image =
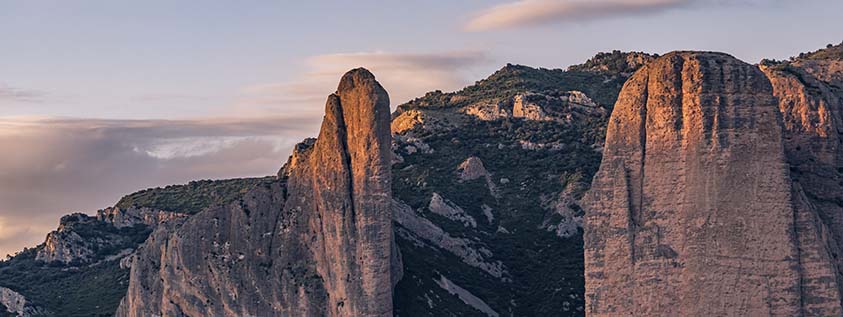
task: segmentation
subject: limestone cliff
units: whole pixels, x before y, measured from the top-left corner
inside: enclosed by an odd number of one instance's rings
[[[841,103],[834,87],[794,65],[787,69],[752,66],[720,53],[681,52],[668,54],[640,70],[625,84],[609,122],[603,160],[586,199],[585,242],[586,313],[597,316],[634,315],[751,316],[841,316],[840,240],[842,231],[840,170],[842,154],[840,148]]]
[[[202,211],[181,224],[171,222],[157,230],[138,253],[133,262],[129,291],[118,312],[118,316],[385,316],[392,315],[392,287],[400,277],[400,262],[392,234],[391,150],[389,100],[386,92],[369,72],[363,69],[354,69],[343,76],[336,93],[328,97],[324,121],[318,138],[298,146],[292,159],[280,173],[278,182],[251,191],[240,201]]]

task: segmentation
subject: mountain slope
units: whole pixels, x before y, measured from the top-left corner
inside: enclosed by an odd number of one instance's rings
[[[125,293],[129,283],[128,273],[129,263],[120,263],[145,241],[159,220],[166,220],[193,212],[189,207],[183,214],[172,208],[185,205],[194,206],[208,206],[219,203],[218,197],[235,197],[250,188],[266,182],[266,179],[241,179],[239,180],[207,181],[163,188],[150,189],[125,196],[115,207],[99,211],[96,217],[76,214],[63,217],[59,229],[49,234],[44,244],[22,251],[7,261],[0,262],[0,287],[7,287],[23,295],[32,305],[41,309],[51,315],[60,312],[62,316],[112,316]],[[214,188],[210,192],[223,192],[225,195],[207,195],[209,186]],[[171,215],[161,219],[157,218],[163,215]],[[154,208],[177,211],[163,211]]]
[[[539,69],[522,66],[508,65],[488,78],[454,93],[433,92],[400,107],[393,115],[394,148],[396,153],[393,187],[396,200],[397,236],[404,260],[405,276],[396,289],[396,316],[482,315],[583,315],[583,301],[581,211],[577,203],[597,169],[608,114],[628,73],[609,71],[600,64],[612,58],[596,59],[571,71]]]
[[[647,60],[647,55],[606,54],[571,71],[539,69],[509,65],[483,81],[454,93],[433,93],[398,108],[391,123],[397,135],[392,147],[403,162],[393,164],[393,189],[400,200],[395,206],[396,235],[405,259],[411,261],[403,267],[414,276],[398,285],[395,295],[395,311],[397,315],[488,314],[555,312],[582,313],[582,257],[577,200],[587,186],[587,181],[597,168],[606,116],[628,74],[613,68],[621,60]],[[113,312],[128,286],[128,266],[132,265],[124,251],[131,250],[153,230],[146,223],[118,230],[139,230],[133,242],[76,263],[36,260],[36,255],[46,249],[46,244],[19,255],[11,261],[0,263],[0,286],[8,285],[50,311],[80,316]],[[91,239],[56,239],[70,250],[83,250],[86,255],[96,246],[116,245],[117,239],[106,239],[117,224],[144,218],[119,216],[129,210],[170,210],[177,214],[194,215],[206,210],[231,216],[231,208],[255,199],[246,194],[264,191],[276,182],[274,177],[264,178],[198,182],[143,191],[128,195],[98,216],[64,228],[59,238],[89,232]],[[454,126],[412,126],[410,130],[395,129],[412,111],[426,117],[456,119]],[[302,163],[314,140],[302,143],[279,174],[284,178],[292,166]],[[497,117],[488,117],[478,111],[485,104],[498,107]],[[83,295],[64,301],[54,293]],[[79,260],[74,255],[62,259]],[[548,291],[554,296],[541,296]],[[530,285],[545,285],[534,289]]]

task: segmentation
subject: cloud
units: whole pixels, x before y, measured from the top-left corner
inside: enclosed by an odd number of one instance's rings
[[[483,31],[541,25],[564,22],[593,20],[598,19],[637,14],[654,13],[689,4],[693,0],[563,0],[522,0],[516,2],[498,5],[476,14],[465,26],[465,31]]]
[[[159,120],[105,120],[42,118],[0,118],[0,148],[5,149],[0,159],[0,257],[43,242],[45,235],[56,228],[59,219],[62,215],[78,211],[89,213],[114,204],[123,195],[142,189],[161,185],[186,183],[191,180],[273,175],[287,158],[293,145],[305,137],[315,135],[319,122],[319,117],[275,117],[231,119]]]
[[[341,75],[352,68],[364,67],[373,72],[388,92],[393,106],[403,103],[432,90],[453,90],[461,88],[470,82],[468,73],[477,66],[490,62],[489,58],[481,52],[465,51],[419,54],[409,54],[382,52],[343,53],[313,56],[307,59],[304,65],[307,70],[291,81],[261,84],[243,88],[240,105],[269,111],[278,105],[285,105],[285,109],[289,109],[291,104],[303,104],[323,103],[328,95],[333,92]],[[321,112],[322,108],[307,107],[303,106],[299,109],[317,109]]]
[[[38,102],[42,100],[46,95],[46,93],[37,90],[23,89],[19,88],[11,87],[7,85],[0,83],[0,102]]]

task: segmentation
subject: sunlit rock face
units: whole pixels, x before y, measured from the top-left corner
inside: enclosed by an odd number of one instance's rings
[[[324,121],[318,138],[297,147],[294,157],[280,173],[277,183],[252,190],[239,202],[208,209],[190,218],[182,226],[159,227],[134,260],[128,294],[118,310],[118,316],[387,316],[392,314],[392,287],[400,278],[401,266],[392,234],[391,151],[389,100],[386,92],[366,69],[355,69],[344,75],[336,93],[329,96]]]
[[[826,204],[838,194],[831,190],[819,190],[828,182],[823,175],[838,177],[832,166],[840,166],[837,136],[839,100],[821,92],[804,93],[804,85],[767,69],[767,75],[758,68],[720,53],[682,52],[664,55],[635,74],[624,86],[609,122],[601,167],[586,198],[585,243],[586,314],[597,316],[647,315],[736,316],[796,315],[827,316],[841,314],[837,233],[843,228],[835,218],[839,207]],[[808,157],[798,152],[811,151]]]

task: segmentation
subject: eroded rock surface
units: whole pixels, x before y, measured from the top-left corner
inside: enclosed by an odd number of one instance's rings
[[[391,155],[389,100],[386,92],[365,69],[355,69],[343,76],[336,93],[328,97],[325,116],[318,139],[299,146],[288,164],[279,174],[278,182],[251,191],[240,201],[206,210],[190,218],[183,224],[172,223],[159,227],[133,261],[129,291],[118,312],[118,316],[386,316],[392,315],[392,287],[402,275],[392,232]]]
[[[841,300],[843,293],[843,260],[839,256],[843,247],[843,210],[840,204],[843,199],[843,178],[841,174],[843,163],[843,148],[841,144],[841,133],[843,129],[843,95],[838,84],[843,75],[839,60],[795,60],[785,67],[762,67],[773,85],[774,94],[779,100],[779,109],[782,115],[785,153],[788,159],[793,186],[792,192],[795,211],[795,225],[803,275],[801,282],[804,314],[816,316],[827,315],[842,315]]]
[[[99,250],[134,248],[134,244],[127,241],[128,237],[118,230],[112,229],[123,229],[136,227],[152,229],[165,222],[186,218],[186,214],[178,213],[147,208],[132,208],[122,209],[115,206],[98,211],[97,215],[92,217],[81,213],[76,213],[62,217],[58,229],[48,234],[43,246],[39,247],[36,259],[47,263],[58,262],[65,264],[84,264],[97,259]],[[96,228],[97,234],[91,234]]]
[[[0,287],[0,309],[4,309],[6,312],[16,315],[14,316],[27,317],[48,314],[45,310],[31,305],[24,296],[7,288]]]
[[[585,242],[586,314],[597,316],[639,315],[740,316],[821,316],[840,315],[839,271],[836,217],[839,207],[828,204],[840,193],[832,188],[820,189],[837,179],[839,160],[837,128],[839,104],[821,89],[806,94],[804,84],[767,70],[770,79],[758,68],[721,53],[680,52],[663,56],[636,73],[624,86],[609,123],[602,163],[586,199]]]

